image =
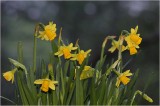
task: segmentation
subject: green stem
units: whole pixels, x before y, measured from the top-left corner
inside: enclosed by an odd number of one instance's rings
[[[121,36],[120,34],[119,41],[119,47],[118,51],[119,49],[118,54],[118,60],[120,60],[117,66],[117,70],[120,74],[122,70],[122,51],[123,39],[121,42]],[[117,88],[116,91],[116,98],[118,98],[119,92],[119,88]]]
[[[104,52],[105,46],[107,42],[108,39],[107,36],[103,42],[102,47],[100,60],[100,64],[102,65],[102,63]]]
[[[35,35],[34,37],[34,42],[33,55],[33,68],[34,74],[36,71],[36,53],[37,43],[37,39]]]
[[[114,71],[116,75],[119,76],[121,74],[119,72],[114,69],[113,68],[113,73]]]
[[[21,63],[23,63],[23,51],[22,42],[20,40],[18,43],[18,50],[17,48],[18,52],[18,61]]]
[[[16,103],[9,99],[5,97],[1,96],[0,97],[0,98],[4,99],[14,104],[14,105],[18,105]]]
[[[141,95],[146,101],[147,99],[147,101],[152,103],[153,101],[148,95],[144,94],[139,90],[137,90],[134,94],[131,100],[131,104],[129,105],[133,105],[133,103],[137,94]]]

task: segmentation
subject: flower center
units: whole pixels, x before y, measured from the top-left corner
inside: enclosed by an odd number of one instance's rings
[[[138,45],[139,44],[141,43],[141,38],[139,36],[135,35],[131,35],[130,37],[133,42]]]
[[[119,78],[121,82],[125,85],[130,81],[130,79],[123,75],[119,75],[121,76]]]
[[[49,81],[48,80],[44,80],[42,84],[41,89],[42,91],[47,92],[49,89]]]
[[[51,29],[47,28],[45,28],[45,32],[47,36],[49,39],[49,40],[53,40],[56,36],[55,33],[52,32]]]
[[[84,55],[83,54],[79,54],[77,55],[77,59],[80,65],[81,63],[82,65],[82,63],[84,60]]]
[[[71,57],[71,54],[68,48],[64,48],[63,51],[63,52],[65,59],[67,59]]]
[[[130,50],[130,54],[132,55],[136,53],[137,53],[137,51],[135,47],[131,47],[129,48]]]

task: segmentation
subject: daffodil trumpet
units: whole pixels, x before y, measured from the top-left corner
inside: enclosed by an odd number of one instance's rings
[[[14,68],[13,70],[5,72],[4,74],[3,72],[3,76],[7,81],[11,81],[11,79],[13,84],[14,80],[14,75],[17,70],[17,68]]]

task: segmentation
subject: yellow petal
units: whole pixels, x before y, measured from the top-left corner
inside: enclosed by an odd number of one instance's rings
[[[75,50],[79,47],[72,47],[71,50]]]
[[[131,28],[131,34],[135,34],[135,29]]]
[[[71,58],[70,60],[77,60],[77,58],[73,57],[75,58]]]
[[[117,49],[115,48],[117,47],[113,46],[107,51],[110,51],[112,53]]]
[[[87,54],[91,52],[91,49],[90,49],[86,51]]]
[[[53,90],[55,90],[55,86],[53,82],[51,81],[49,85],[49,88]]]
[[[128,70],[123,73],[125,77],[126,76],[132,76],[134,74],[130,73],[130,70]]]
[[[58,84],[58,81],[51,81],[55,84]]]
[[[74,47],[73,46],[73,43],[71,43],[67,46],[70,48]]]
[[[42,84],[44,80],[45,79],[37,79],[39,80],[35,80],[34,83],[35,84]]]
[[[60,54],[59,50],[58,52],[54,53],[54,55],[59,55]]]

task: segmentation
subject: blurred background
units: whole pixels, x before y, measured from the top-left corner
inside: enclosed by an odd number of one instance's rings
[[[72,1],[61,2],[53,1],[13,1],[15,2],[7,1],[3,1],[1,4],[1,63],[1,73],[2,73],[11,69],[11,65],[8,60],[9,57],[17,60],[17,45],[18,41],[23,41],[24,59],[24,64],[28,67],[32,65],[33,44],[33,36],[35,24],[39,22],[46,24],[50,21],[56,22],[57,26],[57,34],[62,26],[63,29],[62,34],[63,39],[69,42],[75,43],[78,38],[81,49],[87,50],[91,47],[92,51],[90,59],[90,63],[94,68],[94,66],[99,58],[100,57],[101,45],[104,39],[108,35],[114,35],[119,36],[123,29],[130,31],[130,27],[135,28],[137,24],[139,27],[139,31],[138,31],[143,39],[142,43],[140,46],[139,52],[137,55],[133,56],[132,60],[126,68],[126,69],[130,69],[133,73],[139,68],[140,72],[137,83],[137,89],[144,91],[143,90],[147,83],[149,78],[152,78],[145,92],[155,101],[151,104],[142,99],[140,104],[147,105],[159,105],[159,1],[112,1],[114,2],[106,1],[86,1],[88,2],[80,1],[76,2]],[[1,95],[8,98],[13,101],[15,101],[15,86],[9,82],[5,81],[1,74]],[[38,58],[37,60],[44,58],[46,62],[50,60],[48,55],[51,51],[50,43],[45,41],[38,40],[38,46],[37,50]],[[110,63],[112,58],[117,59],[117,52],[112,54],[107,51],[110,46],[111,48],[110,41],[106,46],[105,52],[107,55],[107,63]],[[131,57],[128,51],[123,53],[124,63],[128,61]],[[1,99],[2,104],[12,104],[5,100]]]

